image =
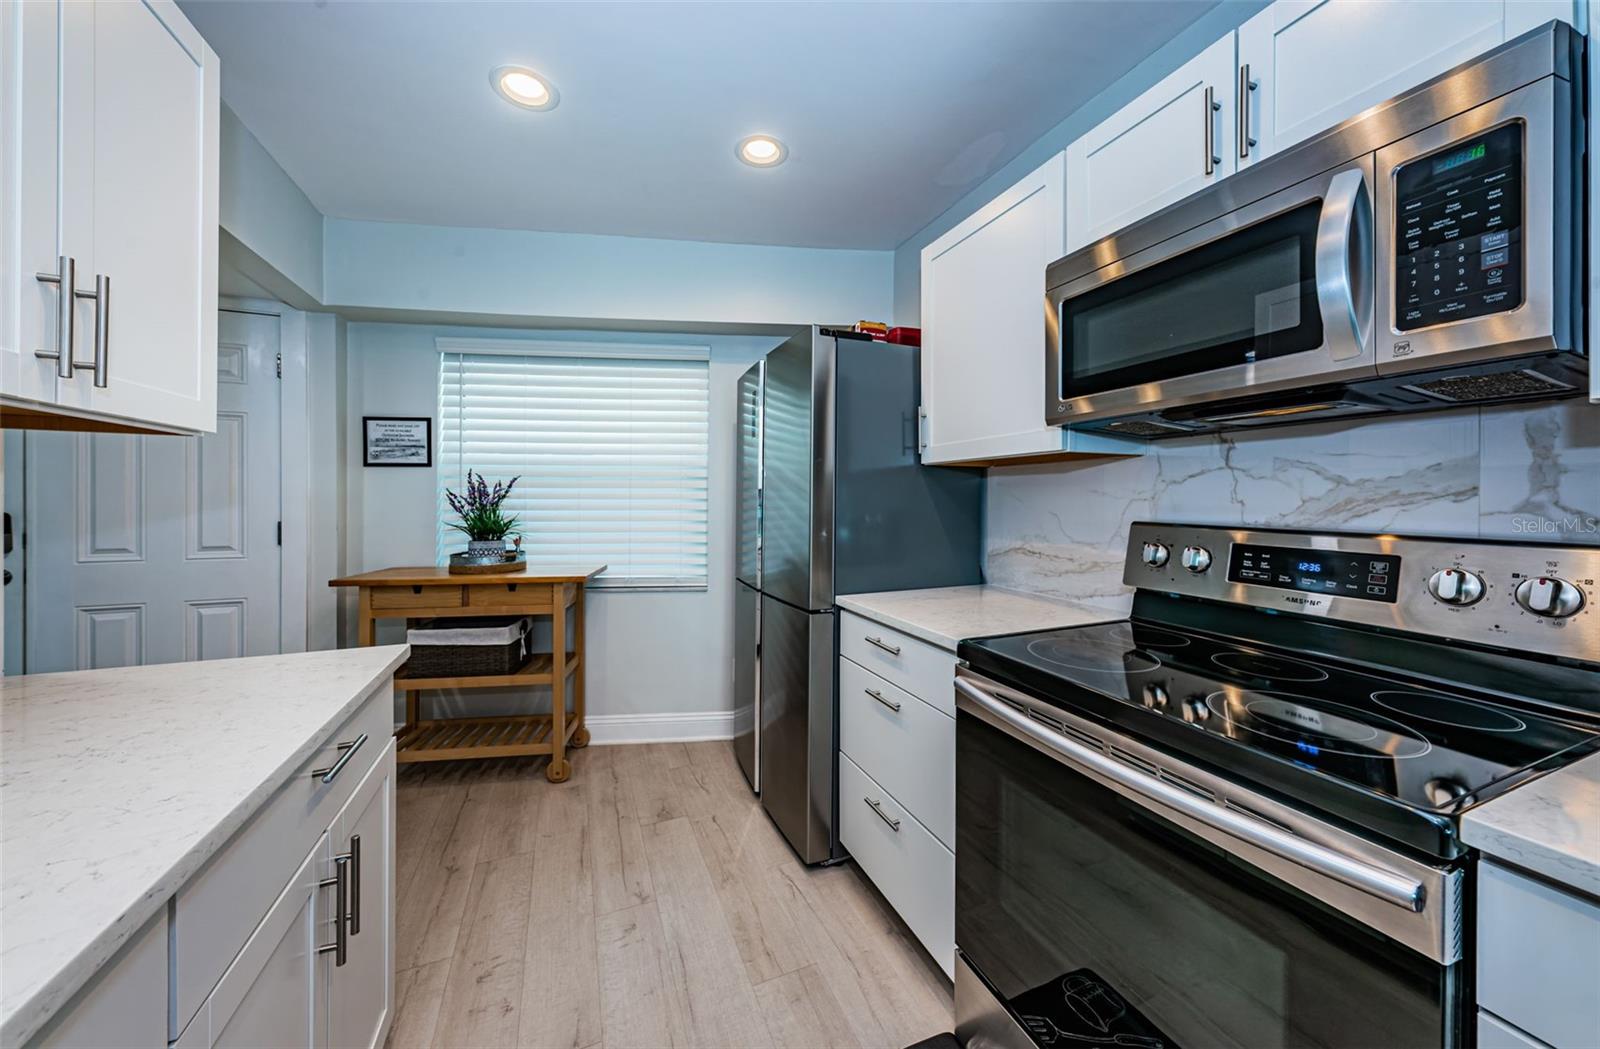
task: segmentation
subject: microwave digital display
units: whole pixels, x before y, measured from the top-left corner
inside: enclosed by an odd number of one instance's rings
[[[1476,139],[1403,166],[1395,171],[1396,235],[1394,326],[1402,332],[1445,322],[1509,311],[1522,305],[1522,216],[1523,126],[1515,122],[1486,133]]]

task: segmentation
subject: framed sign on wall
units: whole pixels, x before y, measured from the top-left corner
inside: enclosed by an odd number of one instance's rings
[[[432,417],[385,417],[363,416],[364,445],[364,465],[370,467],[430,467],[432,463]]]

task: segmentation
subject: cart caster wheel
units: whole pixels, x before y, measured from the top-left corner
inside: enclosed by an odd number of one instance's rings
[[[552,760],[546,767],[546,776],[548,781],[554,783],[566,782],[571,776],[572,767],[570,761],[563,759],[559,761]]]
[[[573,735],[568,745],[573,748],[582,748],[588,745],[591,737],[589,731],[586,727],[580,727]]]

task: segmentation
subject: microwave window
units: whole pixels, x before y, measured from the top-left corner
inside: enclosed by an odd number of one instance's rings
[[[1061,303],[1063,397],[1094,393],[1314,349],[1322,344],[1322,325],[1315,292],[1314,245],[1320,202],[1313,202],[1158,264],[1107,283]]]

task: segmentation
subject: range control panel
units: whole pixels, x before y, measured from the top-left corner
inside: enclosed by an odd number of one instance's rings
[[[1400,560],[1397,555],[1350,554],[1241,543],[1234,543],[1231,548],[1227,577],[1229,581],[1393,603],[1397,600]]]
[[[1435,538],[1140,523],[1132,525],[1123,582],[1133,587],[1538,652],[1600,663],[1600,546],[1496,543]]]
[[[1509,311],[1523,304],[1522,265],[1523,124],[1514,122],[1410,162],[1395,171],[1396,235],[1395,328],[1405,332],[1448,321]]]

